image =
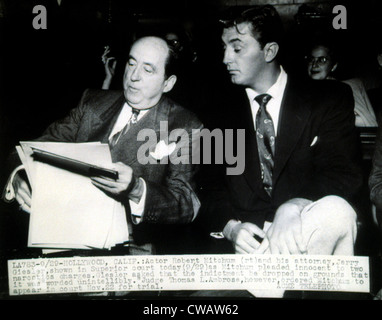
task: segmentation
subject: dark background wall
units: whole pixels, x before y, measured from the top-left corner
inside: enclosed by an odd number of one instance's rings
[[[340,65],[338,77],[342,79],[358,76],[362,78],[368,89],[378,85],[375,75],[377,69],[375,49],[382,38],[379,0],[340,1],[332,0],[166,0],[61,0],[59,5],[57,0],[0,0],[0,186],[6,177],[3,173],[5,159],[10,150],[21,140],[36,139],[49,123],[67,114],[77,104],[85,88],[101,88],[104,75],[104,69],[101,58],[105,45],[110,45],[118,61],[116,81],[113,85],[118,89],[125,58],[132,40],[141,34],[182,29],[192,36],[192,46],[198,53],[198,59],[192,70],[192,77],[182,80],[176,94],[205,119],[210,116],[210,100],[205,98],[210,92],[219,91],[227,79],[223,68],[220,32],[217,22],[220,13],[230,6],[246,6],[269,3],[275,5],[285,23],[287,38],[283,64],[287,71],[298,76],[304,76],[304,63],[305,47],[316,33],[329,33],[335,38],[340,51]],[[2,202],[0,209],[3,228],[0,234],[0,244],[17,243],[23,246],[26,240],[19,234],[26,234],[28,219],[24,216],[2,214],[7,210]],[[332,26],[332,7],[341,3],[347,8],[347,30],[334,30]],[[35,30],[32,25],[33,16],[32,10],[35,5],[44,5],[47,10],[47,30]],[[0,284],[0,292],[4,291]]]
[[[184,27],[194,36],[192,44],[199,52],[199,62],[197,80],[211,87],[219,85],[219,75],[223,75],[221,59],[221,41],[217,22],[220,12],[230,6],[245,6],[268,3],[275,5],[285,23],[288,36],[284,66],[292,73],[303,73],[302,62],[305,46],[313,33],[318,32],[329,31],[334,34],[342,51],[341,77],[345,78],[363,74],[370,75],[375,66],[374,48],[376,40],[381,37],[378,14],[377,0],[349,1],[283,0],[193,0],[147,0],[131,1],[103,0],[62,0],[59,5],[57,0],[0,0],[0,74],[1,150],[2,156],[20,140],[34,139],[52,121],[65,115],[71,108],[75,107],[83,91],[87,88],[100,88],[104,75],[103,65],[101,61],[104,45],[110,45],[119,61],[118,70],[122,72],[125,57],[132,39],[140,34]],[[344,4],[347,10],[348,30],[334,30],[332,26],[332,7],[338,4]],[[47,8],[47,30],[35,30],[32,25],[32,21],[35,16],[32,12],[33,6],[40,4]],[[197,89],[188,87],[194,96],[198,94]]]

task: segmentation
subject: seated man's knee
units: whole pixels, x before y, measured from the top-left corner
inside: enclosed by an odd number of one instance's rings
[[[308,253],[313,254],[335,254],[352,255],[354,251],[353,248],[357,233],[356,212],[348,202],[342,198],[337,196],[327,196],[313,203],[306,208],[302,215],[302,223],[304,234],[307,240],[308,246]]]
[[[319,200],[323,205],[328,207],[328,213],[331,212],[336,215],[336,219],[345,223],[348,222],[356,222],[357,216],[357,215],[354,209],[346,200],[341,197],[332,195],[323,198]]]
[[[312,209],[317,213],[316,219],[320,220],[320,224],[324,227],[331,229],[336,229],[340,234],[344,234],[349,231],[355,231],[356,226],[357,216],[355,211],[351,205],[344,199],[338,196],[331,195],[320,199],[315,204]]]

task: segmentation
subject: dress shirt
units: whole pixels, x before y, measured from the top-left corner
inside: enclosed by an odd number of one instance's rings
[[[121,111],[113,128],[109,137],[109,142],[113,135],[117,133],[123,129],[130,119],[132,115],[132,108],[125,102]],[[139,223],[141,219],[142,215],[144,211],[144,207],[146,196],[146,184],[143,178],[139,178],[143,183],[143,192],[140,202],[136,203],[130,200],[129,202],[131,210],[132,218],[133,223]],[[138,123],[142,117],[150,110],[148,109],[144,110],[140,110],[137,119]]]
[[[277,130],[282,101],[287,81],[287,75],[282,66],[280,66],[280,73],[275,83],[268,89],[266,93],[272,97],[269,101],[267,105],[266,109],[271,117],[274,125],[275,134],[277,138]],[[255,98],[257,96],[265,92],[260,93],[250,88],[246,88],[246,92],[250,103],[254,126],[256,132],[256,114],[259,109],[259,105]],[[232,241],[232,232],[234,227],[242,221],[231,219],[226,225],[222,233],[212,233],[211,236],[217,238],[224,237]],[[269,222],[267,222],[267,230],[268,228]]]
[[[136,203],[130,200],[129,202],[131,210],[132,221],[137,224],[140,222],[142,215],[144,211],[144,205],[146,197],[146,184],[143,178],[139,178],[143,183],[143,192],[140,202]],[[116,133],[123,129],[129,120],[132,114],[132,108],[125,103],[121,111],[110,135],[109,139]],[[25,169],[23,165],[20,165],[12,172],[6,186],[5,190],[4,199],[9,202],[13,201],[15,198],[15,192],[12,184],[14,177],[18,171]],[[150,110],[141,110],[137,118],[137,122]]]
[[[271,117],[273,122],[276,136],[277,136],[277,130],[282,100],[287,81],[287,75],[283,68],[281,67],[280,73],[276,81],[265,93],[269,94],[272,98],[268,102],[266,109]],[[256,126],[256,120],[255,122],[257,112],[259,108],[259,104],[255,99],[256,96],[263,93],[259,93],[254,90],[250,88],[246,88],[246,92],[251,106],[251,110],[253,118],[254,126]]]
[[[112,130],[111,135],[110,133],[109,140],[110,140],[112,136],[123,129],[130,119],[132,115],[132,108],[126,103],[125,103]],[[150,110],[148,109],[144,110],[140,110],[139,115],[138,113],[137,121],[138,121]]]

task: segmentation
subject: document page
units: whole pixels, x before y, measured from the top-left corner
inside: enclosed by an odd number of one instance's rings
[[[31,216],[29,230],[29,246],[49,248],[109,248],[117,243],[122,243],[128,240],[128,233],[124,207],[118,202],[94,186],[89,177],[62,169],[46,163],[34,160],[32,156],[32,147],[96,165],[108,168],[112,167],[111,155],[107,144],[95,143],[67,143],[21,142],[22,158],[32,185],[32,197]]]

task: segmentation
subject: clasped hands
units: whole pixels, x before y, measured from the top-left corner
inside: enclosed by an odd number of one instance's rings
[[[296,198],[289,201],[280,206],[276,212],[274,220],[272,224],[266,232],[253,223],[246,222],[236,224],[231,233],[231,237],[236,253],[259,254],[267,253],[274,254],[303,254],[307,252],[306,244],[303,241],[302,232],[301,213],[304,207],[312,202],[308,199]],[[261,243],[255,239],[255,236],[262,238]]]
[[[124,163],[119,162],[113,164],[113,169],[119,172],[119,177],[116,181],[110,178],[98,176],[96,177],[91,177],[91,183],[109,196],[119,201],[128,199],[138,203],[140,200],[143,193],[143,184],[141,180],[136,178],[132,168]],[[31,202],[32,192],[28,183],[20,174],[16,174],[12,183],[15,193],[15,200],[19,203],[20,209],[28,213],[31,213]]]

